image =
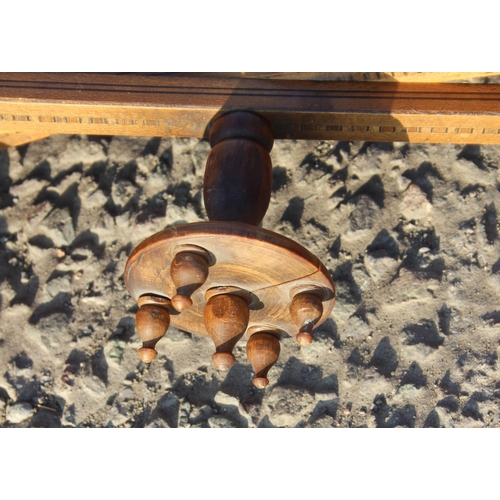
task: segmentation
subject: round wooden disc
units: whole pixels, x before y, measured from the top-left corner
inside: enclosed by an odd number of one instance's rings
[[[335,303],[335,291],[333,282],[326,268],[311,252],[292,240],[276,233],[246,224],[231,222],[200,222],[170,227],[149,237],[134,249],[127,262],[124,274],[125,285],[133,298],[138,301],[141,296],[149,294],[171,299],[177,292],[170,276],[170,265],[177,252],[199,247],[206,250],[210,257],[208,277],[205,283],[191,295],[193,306],[179,313],[170,307],[171,324],[177,328],[191,333],[208,336],[203,319],[207,291],[219,287],[236,287],[250,293],[250,317],[247,331],[252,332],[263,329],[274,329],[294,337],[299,331],[292,319],[289,310],[291,299],[295,293],[309,291],[321,297],[323,308],[323,314],[316,326],[322,323],[329,317]]]

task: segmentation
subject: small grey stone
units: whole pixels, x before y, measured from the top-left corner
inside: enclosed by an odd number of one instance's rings
[[[382,250],[375,253],[369,253],[364,258],[364,264],[370,276],[375,283],[381,280],[385,277],[391,276],[395,271],[398,265],[398,261],[387,256],[386,252]]]
[[[215,396],[214,401],[220,405],[233,405],[237,407],[239,406],[239,401],[236,397],[230,396],[222,392],[218,392]]]
[[[65,275],[58,278],[56,278],[48,282],[45,286],[45,290],[51,297],[55,297],[59,293],[63,292],[67,293],[71,291],[71,279],[69,275]]]
[[[34,413],[34,409],[29,403],[25,402],[20,402],[8,407],[6,416],[6,420],[11,423],[16,424],[20,423],[32,417]]]
[[[119,392],[114,401],[111,409],[108,415],[108,426],[117,427],[124,424],[132,418],[132,412],[134,408],[134,392],[131,387],[125,387]]]
[[[370,285],[371,281],[370,277],[365,270],[365,268],[361,263],[356,263],[352,269],[352,276],[354,280],[360,291],[364,290]]]
[[[396,179],[399,191],[402,192],[406,190],[411,182],[411,180],[401,175]]]
[[[237,426],[232,421],[226,418],[218,416],[213,416],[208,419],[208,422],[211,428],[234,428]]]
[[[411,184],[405,192],[399,208],[401,213],[407,220],[418,219],[425,219],[431,211],[432,207],[431,203],[427,199],[420,187],[415,184]]]
[[[379,207],[370,196],[365,195],[361,195],[353,199],[349,202],[355,205],[355,207],[350,217],[350,228],[353,232],[361,230],[371,229],[374,225],[380,211]]]
[[[345,340],[351,338],[357,340],[364,340],[370,335],[371,331],[370,327],[357,316],[353,316],[349,318],[345,327],[340,333],[341,340]]]
[[[105,348],[105,352],[106,358],[110,360],[110,361],[119,365],[121,364],[123,357],[124,351],[126,344],[125,340],[117,339],[113,339],[108,342]]]
[[[276,386],[266,398],[264,403],[267,408],[267,414],[269,415],[272,425],[280,427],[294,427],[302,421],[306,422],[309,418],[312,410],[314,409],[315,403],[314,396],[308,391],[300,389],[295,389]]]

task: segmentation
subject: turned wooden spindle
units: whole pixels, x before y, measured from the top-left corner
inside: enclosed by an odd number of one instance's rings
[[[310,293],[299,293],[293,297],[290,307],[290,313],[294,322],[299,328],[299,332],[296,336],[298,343],[303,346],[309,345],[313,340],[312,331],[315,325],[321,317],[323,313],[323,307],[322,302],[318,296]]]
[[[269,382],[267,375],[271,367],[275,364],[279,357],[280,351],[280,340],[272,333],[263,331],[254,333],[247,342],[246,349],[247,356],[256,374],[252,381],[255,387],[261,389],[267,386]]]
[[[190,297],[195,290],[205,283],[208,276],[208,261],[198,253],[187,251],[181,251],[175,255],[170,268],[171,277],[177,291],[175,296],[171,298],[172,306],[179,312],[192,307],[192,301]]]
[[[168,329],[170,322],[170,316],[167,310],[163,307],[152,304],[145,304],[140,307],[136,314],[136,329],[143,343],[142,347],[138,351],[139,356],[142,361],[146,363],[150,363],[155,358],[157,354],[155,347],[158,341],[164,336]]]
[[[221,294],[210,297],[204,309],[204,322],[207,330],[215,345],[216,351],[212,357],[212,361],[215,367],[219,370],[229,370],[233,365],[235,361],[235,357],[232,353],[234,347],[246,331],[249,319],[249,309],[247,301],[239,296],[231,294]]]
[[[230,221],[241,222],[257,226],[262,220],[267,210],[270,201],[272,182],[272,162],[269,154],[274,144],[272,125],[261,116],[248,111],[236,111],[221,116],[212,124],[209,137],[212,148],[207,160],[204,181],[204,204],[210,221]]]

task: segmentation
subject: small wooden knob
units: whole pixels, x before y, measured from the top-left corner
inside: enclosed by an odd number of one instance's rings
[[[249,319],[249,308],[247,302],[242,298],[238,296],[230,294],[221,294],[210,297],[206,305],[204,311],[204,322],[207,330],[214,343],[217,352],[212,357],[212,361],[215,367],[220,370],[229,370],[233,365],[235,361],[235,357],[232,353],[234,347],[246,331]]]
[[[186,251],[177,253],[171,264],[170,271],[172,280],[177,289],[177,293],[171,300],[172,306],[179,312],[189,308],[192,306],[191,294],[205,282],[208,276],[208,263],[206,259],[197,253]]]
[[[157,355],[157,351],[154,349],[158,341],[164,336],[168,329],[170,322],[170,317],[168,312],[165,308],[155,305],[148,304],[140,307],[136,314],[136,326],[139,336],[144,344],[138,351],[139,356],[142,361],[149,364]]]
[[[319,297],[310,293],[298,293],[292,300],[290,307],[290,313],[295,324],[300,328],[296,338],[300,345],[305,346],[310,344],[313,340],[312,330],[323,314],[323,306]]]
[[[235,361],[235,356],[231,353],[221,352],[217,352],[212,355],[212,362],[216,369],[222,371],[227,371],[234,365]]]
[[[260,389],[266,387],[269,383],[267,375],[271,367],[275,364],[279,357],[280,351],[280,343],[277,337],[271,333],[267,332],[257,332],[252,335],[248,341],[246,348],[247,356],[256,374],[253,380],[254,386]]]

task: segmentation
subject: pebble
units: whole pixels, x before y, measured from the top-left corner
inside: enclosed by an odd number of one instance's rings
[[[393,275],[398,265],[398,261],[390,257],[386,256],[376,256],[372,254],[367,254],[364,258],[365,267],[373,281],[376,283],[383,279],[384,277],[388,277]]]
[[[305,389],[295,389],[275,386],[267,397],[263,405],[267,414],[270,416],[271,423],[275,426],[282,427],[294,427],[301,421],[307,422],[315,406],[315,400],[313,395]]]
[[[213,416],[208,419],[208,422],[211,428],[234,428],[237,426],[232,421],[223,417],[217,416]]]
[[[370,229],[374,226],[375,222],[379,216],[380,209],[376,203],[374,202],[372,198],[366,195],[361,195],[350,201],[354,205],[354,209],[350,216],[350,230],[353,232]]]
[[[425,195],[420,188],[420,187],[415,184],[410,184],[410,185],[403,195],[403,199],[400,205],[400,212],[407,220],[418,219],[425,219],[431,211],[432,207],[431,203],[427,199]]]
[[[30,418],[34,415],[34,409],[29,403],[25,402],[20,402],[8,407],[6,415],[6,421],[11,423],[16,424],[20,423]]]
[[[112,407],[108,415],[109,423],[108,421],[108,426],[117,427],[124,424],[132,418],[132,412],[134,404],[134,392],[131,387],[125,387],[120,392],[115,399]]]
[[[46,180],[30,179],[25,181],[18,185],[10,186],[10,194],[15,197],[22,199],[24,199],[35,195],[50,183]]]
[[[71,279],[69,275],[65,275],[58,278],[53,279],[45,285],[45,290],[49,296],[53,298],[58,294],[63,292],[68,293],[71,291]]]
[[[237,407],[239,406],[239,400],[236,398],[219,391],[215,396],[214,400],[217,404],[222,405],[233,405]]]
[[[360,340],[367,338],[371,331],[369,326],[357,316],[353,316],[348,319],[346,326],[339,332],[341,340],[345,340],[349,339]]]
[[[43,223],[46,228],[46,236],[50,238],[56,247],[61,247],[71,244],[75,238],[75,231],[73,225],[73,220],[70,212],[68,208],[61,209],[55,209],[44,219]]]
[[[365,290],[369,286],[371,282],[370,276],[367,274],[363,265],[357,262],[352,269],[352,276],[354,281],[361,291]]]
[[[126,344],[126,340],[114,339],[109,341],[106,345],[104,350],[106,357],[110,362],[120,365],[122,361],[125,348]]]
[[[401,175],[397,179],[397,183],[399,191],[402,192],[406,190],[410,184],[411,182],[411,180]]]
[[[87,197],[86,201],[88,205],[89,208],[99,208],[104,206],[107,201],[107,198],[103,192],[99,189],[96,189],[92,194]]]

